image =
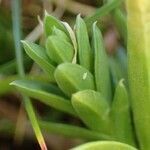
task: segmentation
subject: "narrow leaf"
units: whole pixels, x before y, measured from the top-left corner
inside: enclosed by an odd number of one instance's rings
[[[85,90],[83,91],[78,92],[74,94],[73,95],[71,100],[74,108],[78,115],[81,119],[87,126],[93,130],[99,131],[102,133],[108,134],[112,131],[111,130],[109,127],[111,126],[109,120],[108,116],[109,112],[109,106],[107,102],[102,96],[100,93],[92,90]]]
[[[58,85],[63,92],[67,95],[70,96],[74,93],[81,90],[90,89],[94,89],[94,80],[92,74],[86,69],[76,64],[66,63],[59,65],[56,69],[54,75]]]
[[[110,76],[108,60],[106,52],[104,47],[104,43],[102,35],[99,29],[96,25],[96,23],[94,23],[93,26],[93,44],[94,54],[94,58],[95,62],[94,63],[95,75],[95,79],[97,91],[101,92],[108,101],[110,101],[112,96],[111,89],[111,85]]]
[[[50,63],[52,63],[51,61],[46,54],[45,49],[38,45],[27,41],[22,41],[24,48],[27,54],[41,67],[48,75],[53,77],[54,69],[56,68]]]
[[[91,50],[90,45],[87,29],[86,25],[84,21],[80,16],[81,15],[78,15],[76,20],[76,24],[75,26],[77,39],[78,47],[78,56],[80,65],[86,68],[90,71],[92,71],[93,66],[91,65],[93,65],[92,62],[93,55]]]
[[[14,81],[10,84],[16,86],[18,90],[19,90],[26,95],[39,100],[47,105],[48,105],[54,108],[62,111],[71,114],[75,115],[75,113],[71,104],[70,101],[69,101],[61,96],[62,94],[57,88],[49,84],[41,84],[43,83],[27,80],[18,80]]]

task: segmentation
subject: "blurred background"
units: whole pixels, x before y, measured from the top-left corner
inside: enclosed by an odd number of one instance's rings
[[[28,120],[25,110],[22,106],[20,94],[13,88],[8,84],[12,81],[18,78],[16,66],[15,51],[13,32],[12,23],[12,0],[0,0],[0,150],[29,149],[40,149],[32,129],[30,125],[24,127]],[[22,0],[21,9],[21,24],[22,38],[30,41],[42,44],[44,43],[44,39],[42,27],[42,22],[45,10],[49,13],[66,22],[73,26],[76,18],[76,15],[80,13],[84,17],[92,15],[96,10],[96,9],[101,7],[105,3],[101,0]],[[121,78],[126,66],[125,64],[123,68],[117,65],[116,61],[120,61],[115,58],[123,54],[123,63],[126,63],[126,53],[124,49],[126,46],[123,40],[118,27],[117,22],[112,14],[109,14],[98,20],[98,24],[102,31],[103,32],[106,49],[110,58],[110,67],[115,68],[114,75],[117,71],[118,75],[118,79]],[[69,116],[50,109],[50,108],[41,103],[36,101],[34,102],[34,106],[39,116],[47,120],[51,120],[68,123],[80,124],[80,121]],[[45,137],[48,148],[54,150],[64,150],[69,148],[84,141],[80,139],[69,139],[62,136],[44,133],[44,137]],[[29,78],[37,78],[41,75],[41,71],[37,65],[33,63],[31,59],[24,54],[23,60],[26,73]],[[47,81],[45,77],[41,77],[39,80]],[[125,7],[122,7],[123,12]],[[20,121],[18,123],[18,117]]]

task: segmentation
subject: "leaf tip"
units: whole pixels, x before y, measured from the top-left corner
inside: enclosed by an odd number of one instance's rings
[[[77,20],[79,17],[81,20],[81,16],[80,12],[77,16]]]
[[[10,85],[15,85],[15,81],[13,81],[8,84]]]
[[[27,42],[28,41],[22,40],[21,41],[21,42],[24,47],[28,45]]]
[[[49,16],[49,14],[45,8],[44,15],[45,17]]]
[[[119,85],[123,87],[124,87],[124,85],[125,79],[121,79],[119,82]]]
[[[25,40],[23,40],[19,41],[23,44],[25,43]]]

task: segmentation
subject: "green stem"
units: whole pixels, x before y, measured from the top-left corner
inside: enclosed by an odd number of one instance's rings
[[[21,38],[21,0],[12,0],[12,12],[13,28],[13,32],[15,47],[16,57],[18,73],[21,78],[24,78],[25,76],[23,61],[23,53],[20,42]],[[36,118],[35,112],[34,112],[32,104],[29,98],[25,96],[23,96],[23,99],[27,113],[31,122],[32,126],[37,137],[37,139],[40,145],[42,150],[46,150],[47,148],[42,134]]]
[[[93,15],[85,18],[85,21],[87,25],[87,27],[91,27],[91,26],[95,21],[100,20],[98,19],[106,15],[111,11],[120,5],[123,0],[110,0],[112,1],[108,2],[98,9],[96,11]]]
[[[24,77],[25,76],[23,64],[23,53],[20,42],[21,38],[21,24],[20,26],[21,22],[21,0],[13,0],[12,3],[12,12],[13,28],[13,34],[14,38],[15,50],[16,56],[17,66],[18,74],[22,77]]]
[[[127,44],[127,24],[126,17],[123,13],[118,7],[117,9],[115,9],[112,13],[112,15],[114,19],[116,25],[120,34],[121,38],[122,38],[125,45]]]
[[[149,150],[150,148],[150,48],[150,15],[150,1],[148,0],[129,0],[127,1],[128,21],[128,62],[129,82],[130,90],[132,107],[133,111],[134,123],[135,124],[138,141],[140,146],[140,150]]]
[[[111,13],[112,16],[119,32],[121,37],[122,38],[125,45],[127,44],[127,24],[126,17],[123,13],[120,8],[116,7],[118,8],[113,9],[113,11]],[[102,0],[105,2],[103,3],[107,3],[113,0]]]

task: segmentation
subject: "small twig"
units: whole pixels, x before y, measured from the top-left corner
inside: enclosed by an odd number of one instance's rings
[[[42,35],[43,31],[43,27],[42,29],[41,24],[39,24],[25,37],[25,41],[26,40],[33,42],[34,42],[38,39],[40,39],[38,38]]]
[[[98,20],[104,16],[108,14],[114,9],[118,7],[122,2],[124,0],[118,0],[120,1],[116,0],[111,0],[110,2],[105,4],[101,7],[96,10],[93,14],[85,18],[85,21],[88,27],[90,27],[94,22]]]
[[[56,16],[57,18],[61,18],[63,16],[65,9],[65,0],[58,0],[59,2],[60,4],[61,2],[61,5],[57,5],[57,6],[52,15]]]
[[[68,10],[70,12],[74,13],[75,14],[79,14],[80,13],[85,16],[87,16],[93,13],[93,12],[97,9],[91,6],[80,3],[75,1],[69,0],[64,0],[63,4],[64,3],[66,5],[63,5],[67,11]],[[52,0],[52,1],[55,5],[60,6],[62,7],[62,2],[60,0]]]
[[[42,34],[43,32],[43,28],[41,24],[42,23],[39,23],[25,38],[25,40],[32,42],[34,42],[39,39],[39,38]],[[57,16],[57,18],[61,18],[62,17],[64,13],[64,9],[62,9],[62,5],[61,7],[57,7],[54,12],[50,12],[55,16]],[[46,7],[47,5],[46,6],[47,2],[46,4],[44,2],[44,9],[48,8]],[[48,12],[51,11],[50,9]]]
[[[43,4],[43,6],[44,12],[45,10],[49,13],[53,12],[53,6],[51,0],[42,0]]]

